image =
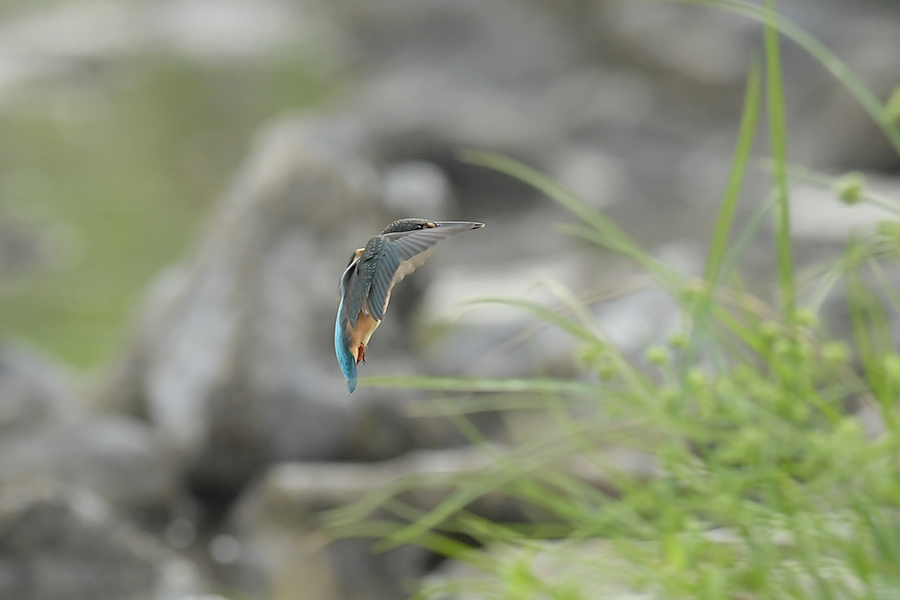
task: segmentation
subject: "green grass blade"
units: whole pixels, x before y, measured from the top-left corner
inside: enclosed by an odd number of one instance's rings
[[[720,280],[729,278],[736,270],[740,259],[746,249],[755,238],[757,234],[764,224],[766,219],[775,207],[775,196],[771,193],[753,212],[747,222],[735,238],[724,258],[720,271]]]
[[[683,279],[681,275],[649,254],[642,251],[638,253],[632,251],[628,245],[611,239],[595,229],[578,224],[562,223],[555,228],[558,232],[581,238],[592,243],[629,257],[637,263],[644,271],[655,275],[657,280],[669,291],[673,292],[678,290]]]
[[[595,396],[603,390],[601,385],[576,381],[545,378],[511,379],[448,377],[376,376],[366,376],[359,381],[370,387],[398,387],[451,392],[510,393],[544,394],[549,393],[568,396]]]
[[[810,295],[806,305],[813,313],[818,314],[821,310],[825,302],[845,272],[848,267],[845,260],[837,260],[818,278],[818,282]]]
[[[874,275],[880,286],[883,294],[886,300],[898,315],[900,315],[900,295],[898,295],[894,285],[890,280],[878,261],[870,257],[866,261],[869,268]]]
[[[493,169],[511,176],[539,190],[577,216],[597,232],[598,238],[604,246],[629,257],[650,273],[667,280],[672,274],[639,245],[614,222],[548,177],[532,168],[514,159],[489,152],[468,149],[460,152],[460,157],[463,161]]]
[[[779,47],[779,32],[775,25],[777,18],[775,11],[775,0],[765,0],[765,5],[768,10],[764,22],[764,40],[766,63],[767,87],[767,102],[769,113],[769,128],[771,151],[774,168],[773,178],[776,191],[776,241],[778,278],[783,311],[787,318],[791,318],[795,310],[796,296],[793,268],[787,170],[786,122]]]
[[[862,366],[864,374],[873,395],[886,407],[892,406],[896,399],[891,394],[887,385],[883,365],[883,359],[893,348],[888,317],[884,306],[878,297],[864,281],[861,271],[862,264],[858,264],[847,270],[845,277],[848,294],[848,302],[859,361]]]
[[[710,245],[705,272],[705,279],[712,284],[721,280],[722,264],[729,246],[728,239],[751,153],[757,125],[760,105],[761,69],[758,62],[754,61],[748,75],[743,112],[731,170],[729,174]]]

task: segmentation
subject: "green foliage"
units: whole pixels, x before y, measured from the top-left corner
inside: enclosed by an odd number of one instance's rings
[[[788,316],[793,312],[796,302],[796,294],[793,271],[788,195],[786,123],[780,62],[779,38],[774,8],[776,0],[765,0],[764,40],[765,46],[768,108],[769,114],[769,132],[772,158],[774,166],[774,184],[776,203],[776,225],[777,270],[784,314]]]
[[[704,278],[711,284],[727,279],[730,274],[722,270],[724,259],[729,246],[728,239],[750,157],[759,114],[761,77],[759,64],[753,63],[749,73],[742,118],[731,170],[727,181],[713,235],[709,248]]]
[[[178,259],[197,230],[210,204],[224,189],[259,122],[280,111],[317,102],[329,91],[311,66],[291,57],[261,66],[237,64],[213,70],[166,57],[138,57],[98,66],[97,73],[70,81],[50,83],[5,106],[0,117],[0,160],[4,168],[0,190],[2,204],[54,240],[49,266],[5,278],[0,293],[0,335],[27,339],[77,367],[93,367],[111,355],[147,281],[163,267]]]
[[[894,123],[900,122],[900,85],[894,89],[886,104],[885,108],[888,118]]]
[[[863,194],[865,190],[866,184],[865,178],[863,174],[857,172],[853,172],[845,175],[836,180],[834,185],[834,189],[839,198],[845,203],[850,205],[860,203],[863,199]]]
[[[420,593],[423,598],[572,599],[614,597],[627,590],[661,598],[884,598],[900,596],[900,360],[889,323],[900,315],[900,300],[882,266],[900,256],[900,222],[886,219],[875,236],[849,240],[845,253],[820,273],[803,304],[797,292],[788,226],[789,177],[800,177],[833,187],[836,202],[875,204],[899,215],[897,204],[868,190],[862,177],[852,173],[836,180],[788,167],[777,33],[781,32],[812,52],[858,97],[896,145],[900,137],[884,110],[841,63],[804,32],[775,14],[772,1],[761,7],[738,1],[694,2],[722,8],[759,20],[764,26],[769,133],[774,177],[773,189],[744,226],[732,236],[735,208],[751,153],[762,94],[760,66],[752,65],[734,159],[711,242],[704,278],[684,278],[658,262],[613,223],[544,176],[508,158],[476,152],[466,152],[465,159],[506,173],[540,189],[581,221],[564,230],[629,257],[681,305],[683,329],[636,360],[615,348],[592,319],[591,306],[558,289],[559,310],[518,299],[486,299],[527,313],[567,332],[583,346],[578,357],[594,383],[546,378],[532,380],[369,378],[367,384],[400,385],[470,394],[437,404],[495,458],[493,464],[475,475],[441,477],[439,483],[454,489],[436,509],[417,514],[396,501],[401,490],[428,482],[402,482],[378,499],[334,514],[334,524],[352,533],[361,521],[379,523],[387,544],[419,542],[475,566],[482,576],[429,582]],[[773,210],[776,220],[778,299],[774,304],[744,291],[735,270],[740,254]],[[502,453],[484,441],[464,416],[476,406],[509,411],[546,411],[544,431]],[[838,282],[845,281],[853,333],[851,340],[831,339],[818,319],[819,308]],[[501,494],[533,516],[526,524],[493,524],[473,514],[470,503],[487,494]],[[653,457],[654,473],[627,471],[610,458],[610,447],[630,449]],[[402,520],[378,521],[371,516],[376,506],[386,507]],[[460,539],[475,540],[485,551],[459,544]]]

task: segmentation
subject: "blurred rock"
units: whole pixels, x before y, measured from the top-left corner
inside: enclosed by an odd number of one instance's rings
[[[0,276],[8,277],[47,262],[51,255],[47,237],[24,223],[4,207],[0,206]]]
[[[392,71],[406,66],[429,65],[442,76],[453,75],[462,80],[475,81],[499,87],[555,74],[573,66],[583,51],[580,41],[534,3],[509,0],[497,0],[487,3],[476,0],[434,0],[425,4],[414,0],[384,0],[377,2],[362,0],[338,0],[328,3],[333,18],[355,43],[355,57],[363,69],[375,71]]]
[[[366,50],[361,60],[365,73],[349,107],[371,128],[377,151],[392,159],[428,159],[446,169],[463,206],[487,206],[512,212],[526,208],[522,201],[536,196],[532,190],[471,173],[476,168],[459,164],[454,155],[459,148],[483,148],[514,156],[563,178],[563,183],[599,207],[629,201],[631,215],[644,203],[665,204],[674,201],[668,168],[674,169],[683,155],[685,143],[697,143],[704,134],[732,125],[735,116],[721,110],[712,115],[706,106],[683,110],[675,122],[670,112],[677,98],[656,79],[641,71],[641,63],[617,61],[613,51],[595,54],[589,28],[533,3],[450,0],[426,4],[397,0],[391,3],[368,3],[363,11],[357,4],[337,17]],[[739,85],[718,94],[739,102]],[[742,72],[742,55],[736,48],[733,53]],[[347,14],[364,14],[366,19],[348,20]],[[440,23],[441,35],[426,34]]]
[[[602,150],[588,147],[572,147],[565,152],[554,169],[554,179],[564,188],[577,196],[599,211],[624,200],[625,191],[631,187],[627,181],[627,168],[617,159]]]
[[[259,469],[271,461],[333,459],[372,449],[373,438],[355,428],[378,431],[380,450],[396,453],[406,448],[404,427],[387,412],[369,411],[366,399],[378,396],[362,388],[351,401],[333,355],[333,324],[338,299],[337,284],[350,252],[385,225],[378,172],[366,156],[364,132],[351,121],[302,119],[276,121],[264,134],[234,184],[223,199],[193,257],[162,275],[150,289],[136,324],[130,349],[105,393],[108,404],[147,414],[186,463],[198,485],[235,491]],[[400,317],[378,331],[381,341],[387,342]],[[381,345],[377,353],[386,359],[404,350]]]
[[[898,152],[857,100],[813,59],[795,50],[792,54],[794,59],[786,65],[785,78],[792,162],[829,170],[858,170],[895,173],[900,165]],[[881,3],[877,0],[848,3],[838,1],[792,0],[784,3],[779,2],[779,9],[808,30],[820,42],[846,64],[854,77],[883,102],[887,100],[900,79],[900,66],[889,58],[900,52],[900,12],[896,3]],[[790,53],[790,44],[784,44],[785,50]]]
[[[477,473],[492,463],[492,457],[483,449],[470,446],[463,448],[413,452],[391,460],[374,463],[284,463],[273,466],[258,485],[245,494],[235,511],[233,517],[238,530],[253,528],[262,519],[275,518],[280,521],[290,520],[294,530],[310,532],[319,526],[318,513],[350,504],[360,500],[370,493],[387,487],[405,477],[445,474]],[[424,509],[438,502],[445,493],[413,488],[403,495],[409,503]]]
[[[100,497],[78,487],[41,484],[0,487],[0,597],[21,600],[174,600],[204,591],[205,585],[196,569],[167,550],[152,538],[119,519]]]
[[[3,343],[0,347],[0,438],[10,434],[29,435],[42,426],[49,424],[71,424],[84,415],[84,409],[76,393],[74,385],[62,367],[23,347]]]
[[[157,433],[145,424],[129,418],[97,415],[86,409],[79,391],[63,369],[49,360],[25,349],[7,344],[0,346],[0,488],[24,481],[40,481],[86,487],[120,510],[134,514],[158,509],[170,503],[178,488],[169,455]]]
[[[181,59],[212,66],[239,61],[258,62],[284,51],[301,52],[315,58],[319,67],[335,68],[340,61],[340,33],[308,3],[292,5],[274,0],[170,0],[123,3],[107,0],[63,1],[33,9],[16,18],[6,18],[0,25],[0,92],[7,92],[40,79],[64,76],[82,66],[115,61],[138,54],[174,53]]]
[[[530,376],[536,372],[556,373],[554,366],[571,359],[575,341],[555,328],[549,327],[525,310],[516,310],[502,302],[502,298],[514,298],[546,307],[558,306],[560,301],[553,293],[554,286],[580,287],[577,258],[571,252],[542,257],[526,257],[500,265],[463,263],[442,269],[436,275],[424,298],[419,320],[420,337],[426,338],[429,328],[445,328],[443,332],[420,344],[430,372],[451,375],[512,377]]]
[[[635,275],[634,267],[619,258],[606,256],[600,261],[596,250],[577,249],[560,245],[553,251],[540,239],[550,236],[536,228],[532,230],[523,218],[509,226],[498,223],[491,231],[497,245],[502,245],[506,234],[517,232],[524,239],[533,234],[536,240],[529,250],[511,241],[519,256],[505,256],[501,264],[461,261],[438,271],[422,302],[417,328],[425,339],[432,327],[440,333],[418,345],[430,372],[451,375],[506,377],[528,377],[537,373],[561,377],[583,377],[576,355],[582,343],[573,336],[547,322],[516,302],[525,302],[544,310],[570,312],[566,303],[574,299],[583,303],[594,319],[596,331],[631,357],[638,357],[649,344],[662,342],[680,325],[681,313],[678,303],[649,277]],[[664,265],[686,276],[699,276],[703,266],[703,249],[691,240],[680,240],[658,246],[653,254]],[[541,256],[534,251],[537,247],[544,251]]]
[[[643,72],[657,72],[654,82],[660,88],[658,107],[665,107],[670,122],[663,126],[672,130],[692,125],[700,136],[707,138],[729,121],[736,126],[740,100],[737,91],[742,88],[751,51],[760,47],[760,25],[755,21],[706,7],[675,3],[648,3],[586,0],[580,4],[595,38],[610,60],[631,65]],[[900,162],[896,152],[861,105],[808,52],[787,41],[781,47],[792,161],[821,168],[840,169],[895,170]],[[888,98],[900,74],[897,64],[888,58],[900,51],[900,14],[895,5],[874,0],[855,2],[808,0],[784,0],[777,3],[779,13],[807,31],[847,65],[854,75],[880,99]]]
[[[383,184],[384,201],[386,208],[401,218],[410,215],[426,215],[432,219],[447,219],[451,189],[449,181],[443,171],[434,164],[424,161],[409,161],[394,166],[384,175]]]
[[[591,14],[590,25],[596,28],[594,35],[619,59],[668,72],[678,79],[697,87],[734,86],[740,85],[744,79],[749,52],[758,42],[759,25],[753,21],[720,10],[682,4],[654,4],[602,1],[589,3]]]
[[[230,61],[261,61],[280,52],[300,52],[314,56],[320,61],[333,61],[339,32],[326,20],[320,17],[309,3],[289,3],[275,0],[164,0],[147,3],[136,10],[129,11],[135,25],[143,21],[146,44],[151,47],[164,47],[190,59],[215,65]]]
[[[0,438],[0,488],[14,482],[35,480],[54,481],[64,485],[85,487],[122,511],[137,514],[166,507],[178,491],[175,472],[160,437],[147,425],[121,417],[86,417],[71,423],[47,425],[33,430],[7,433]]]
[[[801,183],[794,186],[791,192],[791,233],[794,238],[809,242],[828,242],[843,245],[851,234],[862,236],[871,236],[880,222],[895,220],[896,213],[887,208],[867,202],[851,205],[842,202],[833,189]],[[865,180],[868,190],[884,198],[890,199],[900,197],[900,179],[873,176],[869,175]]]
[[[443,163],[456,159],[451,155],[460,147],[488,148],[518,155],[543,155],[562,144],[563,125],[555,106],[516,91],[483,84],[460,83],[426,67],[413,68],[398,72],[390,72],[373,79],[354,96],[355,100],[352,110],[358,111],[364,121],[371,129],[378,148],[387,156],[398,158],[423,158]]]
[[[374,552],[378,538],[361,537],[331,540],[328,531],[320,531],[322,511],[345,506],[373,493],[384,493],[403,477],[435,478],[470,472],[475,473],[485,468],[492,459],[481,449],[466,449],[420,452],[379,464],[297,463],[278,465],[272,468],[261,482],[246,493],[231,516],[234,530],[244,544],[241,569],[231,569],[234,586],[250,591],[268,588],[266,596],[278,600],[321,600],[361,598],[376,600],[398,600],[408,597],[410,584],[426,572],[433,554],[419,547],[401,546],[388,551]],[[433,509],[450,492],[450,485],[418,487],[400,485],[394,490],[401,493],[403,501],[419,509]],[[488,496],[470,508],[494,519],[522,518],[515,505],[504,498]]]

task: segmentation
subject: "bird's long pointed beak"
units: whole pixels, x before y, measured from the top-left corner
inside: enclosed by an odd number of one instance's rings
[[[476,229],[483,228],[485,223],[464,221],[435,221],[434,223],[436,227],[449,232],[456,233]]]

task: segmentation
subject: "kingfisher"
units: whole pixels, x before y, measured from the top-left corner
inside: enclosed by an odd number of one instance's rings
[[[341,277],[340,284],[341,298],[335,324],[335,352],[351,395],[357,386],[357,364],[365,361],[366,347],[372,335],[383,319],[394,285],[423,264],[439,241],[463,232],[484,227],[484,223],[465,221],[433,221],[417,218],[404,218],[391,223],[378,235],[370,239],[365,247],[355,251]]]

